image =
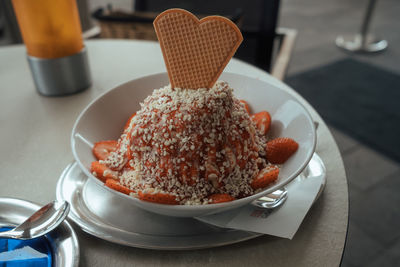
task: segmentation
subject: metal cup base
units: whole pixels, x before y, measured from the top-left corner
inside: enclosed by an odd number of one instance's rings
[[[60,96],[72,94],[80,92],[91,86],[91,78],[87,52],[86,48],[83,48],[79,53],[69,56],[59,58],[49,59],[39,58],[27,55],[28,61],[35,85],[39,93],[46,96]]]

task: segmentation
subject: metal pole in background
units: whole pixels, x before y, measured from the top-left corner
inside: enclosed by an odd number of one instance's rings
[[[376,40],[373,36],[368,34],[369,27],[372,15],[376,4],[376,0],[370,0],[368,3],[367,9],[363,20],[361,28],[360,33],[355,36],[352,41],[346,41],[344,37],[340,36],[336,38],[336,45],[341,48],[348,51],[353,52],[362,52],[369,53],[378,52],[382,51],[387,48],[388,44],[386,40]]]

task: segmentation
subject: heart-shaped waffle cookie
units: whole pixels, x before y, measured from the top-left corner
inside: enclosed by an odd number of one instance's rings
[[[191,13],[182,9],[170,9],[158,15],[154,21],[154,25],[161,47],[168,73],[169,78],[172,88],[184,88],[189,89],[208,88],[212,87],[239,46],[243,39],[241,32],[233,22],[226,18],[219,16],[209,16],[199,20]]]

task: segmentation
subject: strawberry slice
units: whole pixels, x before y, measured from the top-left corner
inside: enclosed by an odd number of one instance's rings
[[[106,186],[117,191],[128,195],[132,192],[134,192],[134,191],[120,184],[117,180],[111,179],[107,179],[105,183]]]
[[[90,169],[91,173],[95,176],[100,180],[105,183],[107,179],[112,179],[117,180],[117,172],[113,171],[106,166],[102,164],[98,161],[95,161],[91,163],[91,167]]]
[[[136,113],[133,113],[130,117],[126,123],[124,127],[124,132],[129,128],[131,121],[136,115]]]
[[[97,160],[105,160],[110,154],[112,152],[116,150],[118,145],[118,142],[114,140],[108,140],[106,141],[102,141],[95,143],[93,148],[92,151]]]
[[[166,204],[175,205],[179,204],[175,196],[169,194],[163,193],[145,193],[141,191],[139,191],[138,194],[140,200],[156,203],[161,204]]]
[[[255,123],[257,128],[262,135],[266,135],[268,132],[270,128],[271,124],[271,117],[268,111],[261,111],[261,112],[254,114],[250,116],[252,121]]]
[[[267,159],[270,163],[277,164],[282,164],[288,160],[297,150],[299,146],[297,142],[290,138],[286,138],[280,137],[267,142],[266,147],[266,155]]]
[[[273,167],[267,167],[260,171],[260,172],[253,180],[250,185],[254,190],[261,188],[265,188],[268,185],[273,182],[278,178],[279,172],[279,168],[275,166]]]
[[[251,110],[250,111],[250,107],[247,101],[243,100],[240,100],[240,101],[244,106],[248,114],[250,114]]]
[[[228,194],[226,194],[220,193],[222,194],[215,193],[217,194],[213,194],[208,197],[212,204],[227,202],[229,202],[235,200],[235,198]]]

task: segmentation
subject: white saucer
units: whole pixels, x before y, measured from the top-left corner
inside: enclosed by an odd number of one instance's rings
[[[128,246],[152,249],[158,249],[177,250],[206,248],[226,245],[243,241],[260,236],[261,234],[217,227],[204,223],[192,218],[181,218],[165,216],[148,212],[137,207],[128,200],[119,197],[87,177],[81,170],[75,161],[65,169],[58,182],[56,192],[57,200],[66,200],[72,205],[69,217],[87,233],[108,241]],[[324,164],[318,155],[314,154],[308,165],[298,177],[292,182],[299,182],[322,173],[324,178],[317,197],[321,194],[325,186],[326,176]],[[284,204],[278,211],[285,208]]]

